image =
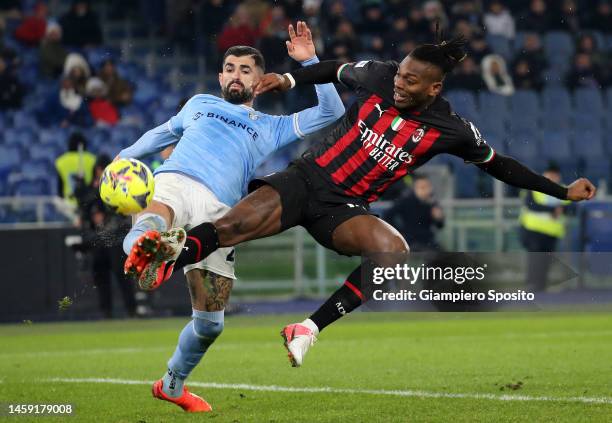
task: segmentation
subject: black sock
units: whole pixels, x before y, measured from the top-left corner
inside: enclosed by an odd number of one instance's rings
[[[187,239],[182,251],[174,265],[174,271],[175,271],[187,265],[196,263],[204,259],[219,247],[219,241],[216,228],[211,222],[205,222],[193,228],[187,232]]]
[[[361,290],[361,271],[362,267],[360,264],[348,277],[344,284],[335,292],[334,292],[322,306],[309,317],[317,326],[320,332],[327,326],[339,319],[344,315],[349,313],[361,305],[365,298]]]

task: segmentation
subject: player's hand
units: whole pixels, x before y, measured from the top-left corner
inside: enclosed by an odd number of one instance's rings
[[[580,178],[575,181],[568,186],[567,199],[573,201],[591,200],[595,196],[596,192],[596,188],[588,179],[584,178]]]
[[[283,92],[289,90],[291,87],[291,82],[286,76],[274,73],[268,73],[263,76],[255,89],[255,94],[258,95],[269,91],[278,92]]]
[[[312,35],[310,30],[304,21],[298,21],[295,30],[291,23],[288,27],[288,31],[290,39],[286,44],[289,56],[295,60],[301,62],[313,58],[316,53],[315,46],[312,40]]]

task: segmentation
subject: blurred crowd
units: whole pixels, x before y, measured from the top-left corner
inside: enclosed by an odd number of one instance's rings
[[[469,56],[447,81],[447,88],[462,88],[476,91],[485,89],[508,96],[518,89],[542,89],[547,69],[551,66],[543,53],[543,35],[550,31],[567,31],[575,41],[574,54],[563,75],[566,87],[605,87],[611,83],[609,46],[605,45],[612,30],[612,6],[608,0],[461,0],[457,1],[421,0],[278,0],[236,0],[110,0],[104,5],[110,8],[110,17],[145,21],[152,35],[163,37],[175,48],[198,53],[206,57],[210,72],[214,74],[219,57],[230,46],[239,44],[260,47],[270,71],[283,72],[295,66],[286,55],[287,24],[304,19],[312,29],[319,56],[323,59],[356,60],[373,59],[400,60],[420,42],[434,42],[437,24],[446,37],[462,33],[469,39]],[[40,124],[67,126],[115,125],[121,118],[121,108],[131,103],[137,81],[127,81],[118,74],[113,58],[109,58],[95,68],[86,60],[86,49],[104,44],[102,27],[95,9],[98,3],[85,0],[74,0],[67,12],[59,16],[52,16],[45,1],[5,0],[0,3],[0,31],[7,31],[26,48],[38,49],[40,77],[58,81],[59,92],[53,92],[37,110],[36,116]],[[28,88],[20,80],[20,56],[14,48],[0,45],[0,109],[19,109]],[[490,42],[503,39],[518,47],[506,55],[495,54]]]

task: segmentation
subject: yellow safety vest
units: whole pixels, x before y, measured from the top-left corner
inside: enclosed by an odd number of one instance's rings
[[[55,165],[63,184],[62,195],[64,198],[75,204],[77,200],[73,198],[74,189],[75,182],[74,178],[78,176],[82,173],[85,183],[89,185],[92,180],[96,157],[91,153],[85,151],[81,153],[74,151],[69,151],[56,158]]]
[[[535,204],[552,207],[564,206],[570,203],[570,201],[564,200],[560,200],[542,193],[534,191],[530,191],[527,195],[525,204],[522,208],[519,220],[522,226],[526,229],[535,232],[562,239],[565,235],[565,220],[562,215],[556,218],[550,211],[537,211],[529,208],[528,197],[530,194]]]

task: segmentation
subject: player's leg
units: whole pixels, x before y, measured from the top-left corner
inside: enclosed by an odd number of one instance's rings
[[[385,262],[378,263],[383,266],[393,266],[397,257],[394,253],[409,253],[409,248],[405,240],[397,230],[386,222],[372,215],[362,215],[351,218],[337,227],[333,232],[332,241],[336,251],[348,255],[365,255],[379,253],[389,253],[391,254],[377,256],[377,260]],[[316,325],[319,331],[340,318],[344,315],[349,313],[368,300],[363,293],[362,286],[363,270],[360,264],[348,277],[344,283],[310,318]]]
[[[332,230],[328,219],[323,219],[313,226],[308,228],[311,234],[323,245],[345,255],[365,255],[375,253],[407,253],[409,249],[407,244],[399,232],[389,224],[374,216],[367,214],[362,214],[350,218],[342,223]],[[322,306],[303,322],[286,326],[281,333],[285,341],[285,345],[288,351],[291,364],[296,367],[301,365],[305,355],[316,339],[320,332],[327,326],[359,307],[367,299],[364,295],[361,285],[363,268],[360,264],[347,278],[344,284],[326,300]],[[394,256],[389,254],[389,262],[379,264],[386,266],[394,265]],[[384,260],[385,255],[378,258]]]
[[[201,360],[208,349],[221,333],[224,326],[224,310],[229,298],[233,283],[233,279],[202,269],[193,269],[186,273],[193,311],[192,319],[183,329],[179,337],[178,344],[174,353],[168,362],[168,370],[161,380],[154,385],[153,392],[157,398],[164,399],[177,404],[187,411],[211,411],[210,406],[201,398],[189,392],[184,385],[185,380]]]
[[[308,196],[308,184],[303,174],[293,166],[283,171],[255,181],[257,188],[213,223],[209,221],[198,225],[188,231],[185,243],[179,255],[161,263],[154,261],[147,265],[139,278],[139,285],[155,287],[169,278],[172,272],[180,268],[203,260],[219,248],[233,246],[245,241],[274,235],[300,223]]]
[[[189,264],[195,263],[208,256],[219,248],[234,246],[245,241],[271,236],[281,231],[281,221],[282,209],[281,198],[278,191],[271,186],[265,185],[250,194],[239,202],[222,217],[213,223],[205,222],[189,230],[184,250],[176,261],[175,270]]]

